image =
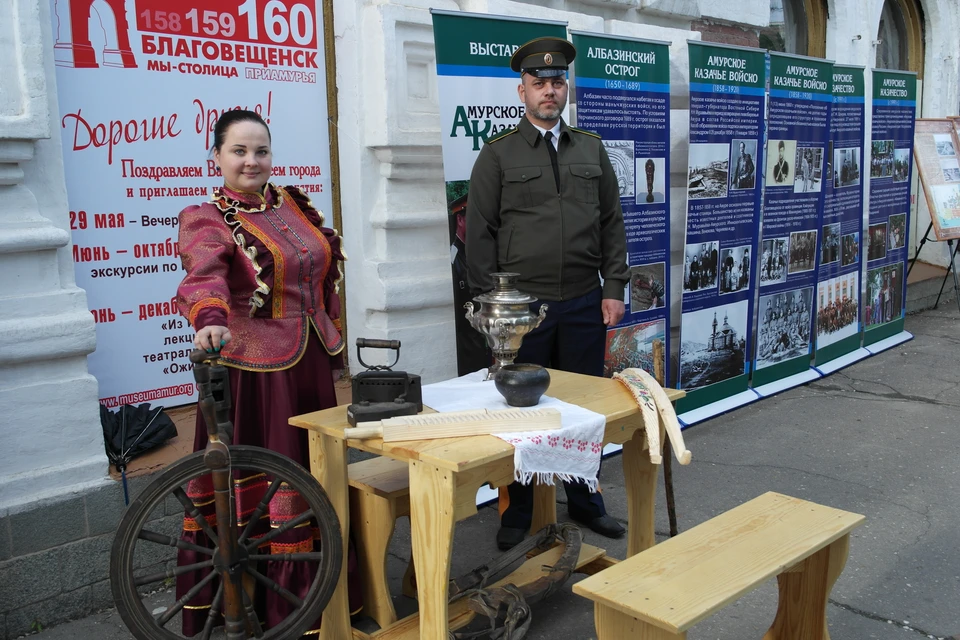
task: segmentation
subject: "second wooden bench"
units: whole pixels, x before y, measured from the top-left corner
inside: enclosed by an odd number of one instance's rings
[[[572,591],[593,601],[598,640],[685,640],[688,629],[776,575],[779,583],[779,601],[774,623],[762,640],[829,640],[825,610],[829,595],[845,564],[849,548],[849,532],[865,521],[864,516],[769,492],[575,584]]]

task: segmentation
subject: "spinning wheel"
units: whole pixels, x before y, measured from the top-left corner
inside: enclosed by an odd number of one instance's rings
[[[210,607],[200,610],[204,622],[198,638],[286,640],[297,638],[317,622],[336,586],[343,560],[343,546],[337,514],[323,489],[305,469],[283,455],[258,447],[228,445],[232,426],[227,418],[230,401],[225,369],[214,361],[211,367],[204,352],[194,352],[195,373],[200,389],[199,407],[207,422],[209,441],[206,450],[192,453],[165,470],[130,504],[118,527],[112,550],[110,576],[113,597],[124,623],[138,640],[179,640],[185,637],[180,631],[180,617],[187,608],[195,616],[198,609],[187,604],[204,590],[214,594]],[[257,474],[265,477],[265,492],[244,525],[218,527],[217,523],[236,522],[236,475],[246,477]],[[256,529],[280,488],[296,490],[306,508],[295,517],[263,534]],[[298,527],[313,527],[320,532],[321,551],[270,554],[270,542]],[[287,567],[316,566],[316,574],[306,594],[299,597],[271,578],[271,565],[281,562]],[[211,542],[209,547],[182,539],[179,531],[164,530],[158,515],[186,513]],[[213,481],[216,516],[205,517],[187,493],[187,484],[206,475]],[[268,591],[285,601],[288,615],[268,628],[254,606]],[[174,580],[187,576],[201,576],[178,600],[169,587]],[[177,567],[180,550],[195,552],[198,562]]]

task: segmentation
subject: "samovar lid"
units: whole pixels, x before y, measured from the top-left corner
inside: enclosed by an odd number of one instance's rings
[[[494,289],[490,291],[477,296],[473,299],[477,302],[488,304],[507,304],[511,305],[520,304],[530,304],[535,302],[539,299],[531,295],[518,291],[515,285],[520,276],[520,273],[508,272],[500,272],[490,274],[495,283]]]

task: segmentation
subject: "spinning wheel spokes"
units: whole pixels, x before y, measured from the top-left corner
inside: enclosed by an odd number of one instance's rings
[[[228,619],[225,629],[228,640],[257,637],[266,640],[295,639],[315,624],[335,588],[344,556],[338,518],[321,486],[303,468],[280,454],[254,447],[232,446],[230,450],[230,516],[209,514],[209,502],[193,501],[185,489],[189,483],[211,474],[200,451],[169,467],[135,499],[122,519],[115,538],[111,562],[111,586],[121,617],[138,640],[177,640],[187,637],[180,632],[180,618],[189,614],[195,622],[192,633],[203,640],[223,636],[215,630]],[[277,528],[265,528],[270,502],[283,485],[300,495],[303,511]],[[295,593],[279,582],[273,567],[282,562],[315,567],[315,576],[306,593]],[[237,486],[249,487],[233,479],[239,477],[266,476],[259,501],[249,513],[238,514]],[[295,532],[311,531],[301,544],[312,545],[313,531],[319,531],[322,550],[308,550],[298,547],[286,553],[269,553],[270,546],[283,550],[289,540],[282,536]],[[287,616],[267,629],[262,607],[269,592],[286,605]],[[223,549],[218,527],[240,517],[247,521],[232,528],[231,549]],[[184,522],[195,523],[196,540],[183,540],[178,527]],[[190,583],[175,594],[170,587],[178,579]]]

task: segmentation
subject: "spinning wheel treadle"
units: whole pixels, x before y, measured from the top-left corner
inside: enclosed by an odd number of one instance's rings
[[[178,640],[185,637],[179,631],[178,614],[187,600],[178,601],[171,592],[163,610],[154,615],[157,603],[144,601],[141,591],[161,588],[167,580],[201,567],[175,567],[178,546],[186,544],[179,537],[154,530],[157,526],[149,523],[171,498],[191,506],[184,487],[191,480],[211,472],[204,464],[204,452],[200,451],[185,457],[166,470],[131,503],[119,525],[112,550],[110,575],[113,597],[123,621],[138,640]],[[282,560],[318,563],[316,576],[307,594],[302,600],[289,593],[283,597],[292,604],[292,612],[279,624],[264,630],[243,588],[240,615],[232,626],[228,617],[225,630],[228,640],[256,637],[271,640],[297,638],[316,622],[333,593],[342,564],[343,548],[339,522],[333,507],[322,488],[308,472],[285,456],[258,447],[230,446],[231,469],[266,473],[270,484],[266,501],[283,482],[298,492],[308,507],[304,515],[278,529],[272,529],[267,538],[311,518],[320,531],[323,547],[321,552],[286,554]],[[230,583],[229,575],[234,574],[244,585],[256,583],[257,590],[279,587],[267,577],[262,563],[271,561],[269,553],[262,555],[256,550],[265,538],[252,541],[237,533],[238,552],[232,562],[227,561],[214,535],[215,546],[205,551],[209,559],[201,564],[213,568],[208,580],[217,594],[207,616],[208,626],[197,638],[224,637],[223,631],[214,632],[214,618],[227,607],[224,585]],[[166,569],[139,569],[139,562],[149,556],[155,563],[167,547]],[[209,535],[216,522],[197,522]]]

